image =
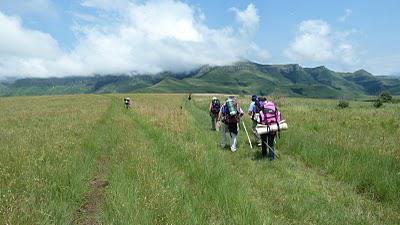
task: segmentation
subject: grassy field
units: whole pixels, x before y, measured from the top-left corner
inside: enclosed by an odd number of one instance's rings
[[[260,149],[250,149],[243,128],[239,131],[237,152],[219,149],[219,134],[210,130],[208,107],[210,96],[195,96],[189,103],[183,95],[162,95],[139,94],[130,96],[134,101],[132,110],[124,110],[122,98],[126,95],[86,95],[51,97],[20,97],[0,98],[0,224],[215,224],[400,224],[400,104],[385,104],[383,108],[375,109],[370,102],[350,102],[350,108],[336,109],[337,102],[333,100],[295,99],[279,99],[279,108],[289,125],[289,130],[283,133],[277,144],[278,157],[272,162],[260,160]],[[248,98],[239,97],[243,110],[248,108]],[[250,120],[246,116],[245,120],[250,130]]]

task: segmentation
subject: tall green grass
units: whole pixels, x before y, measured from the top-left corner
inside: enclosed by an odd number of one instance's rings
[[[335,109],[333,101],[311,100],[297,100],[282,108],[290,122],[291,129],[284,137],[282,144],[288,153],[302,159],[307,165],[321,169],[324,173],[333,175],[336,179],[351,184],[357,193],[361,193],[378,202],[387,203],[400,209],[400,175],[400,138],[400,114],[400,105],[390,104],[386,105],[384,109],[377,109],[366,103],[352,102],[349,109]]]
[[[119,157],[115,160],[118,164],[110,175],[114,179],[108,191],[105,218],[105,223],[116,224],[138,223],[177,224],[297,224],[395,224],[400,220],[395,206],[385,205],[357,192],[352,184],[338,180],[335,176],[322,173],[318,166],[311,167],[296,157],[288,156],[283,148],[287,140],[282,139],[277,147],[281,154],[281,158],[272,163],[258,160],[259,151],[251,151],[247,146],[243,130],[239,135],[239,151],[235,153],[219,149],[219,134],[209,131],[207,107],[209,98],[195,98],[195,102],[186,102],[184,97],[173,95],[160,96],[140,95],[134,97],[136,102],[146,102],[146,104],[138,105],[133,112],[126,112],[124,122],[126,138],[135,137],[121,147],[124,157]]]
[[[110,101],[104,97],[87,95],[86,96],[44,97],[17,97],[0,99],[0,150],[1,154],[0,161],[0,224],[67,224],[79,206],[87,189],[87,183],[91,176],[92,167],[95,163],[96,143],[91,143],[95,130],[91,129],[104,117]]]
[[[287,99],[280,101],[280,108],[290,127],[278,141],[276,151],[279,155],[274,162],[260,160],[260,149],[250,149],[243,128],[239,130],[238,151],[234,153],[219,148],[220,134],[210,131],[208,108],[210,96],[195,96],[189,103],[183,95],[161,95],[139,94],[130,96],[133,100],[133,110],[124,110],[122,100],[125,95],[45,97],[29,98],[28,107],[18,103],[19,98],[0,98],[0,111],[4,116],[0,118],[1,158],[0,176],[1,182],[0,223],[17,224],[67,224],[79,219],[76,212],[84,203],[91,181],[101,166],[106,173],[109,185],[105,188],[105,199],[99,199],[100,209],[95,217],[100,224],[400,224],[399,204],[399,155],[398,146],[399,124],[398,105],[386,105],[381,109],[376,109],[367,103],[350,102],[350,108],[338,110],[334,100]],[[249,102],[245,99],[239,99],[245,111]],[[102,164],[101,158],[108,158],[107,165]],[[245,123],[250,125],[249,117],[244,118]]]
[[[225,163],[218,160],[221,155],[221,151],[204,151],[201,147],[201,140],[196,140],[192,134],[183,130],[178,134],[171,131],[192,123],[190,116],[184,112],[178,112],[181,97],[175,97],[173,103],[169,101],[176,109],[169,108],[159,120],[153,120],[153,115],[149,114],[147,118],[143,113],[140,118],[135,114],[125,115],[126,119],[121,126],[131,127],[131,129],[123,129],[128,132],[126,138],[134,137],[124,144],[125,148],[121,148],[121,154],[126,157],[117,157],[118,165],[112,171],[112,179],[108,194],[107,208],[109,212],[105,223],[126,224],[138,223],[143,224],[239,224],[260,223],[261,218],[256,209],[250,202],[248,194],[245,190],[245,184],[240,181],[238,176],[235,180],[230,175],[229,167]],[[158,99],[147,100],[150,106],[157,103]],[[168,123],[163,119],[176,117]],[[143,116],[148,123],[142,121]],[[131,133],[136,131],[135,136]],[[162,129],[155,126],[160,125]]]

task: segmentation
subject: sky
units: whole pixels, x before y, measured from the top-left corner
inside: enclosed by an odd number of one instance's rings
[[[264,64],[284,64],[295,63],[305,67],[325,66],[336,71],[349,72],[364,69],[376,75],[400,74],[400,1],[394,0],[301,0],[255,0],[251,1],[215,0],[73,0],[0,0],[0,78],[15,77],[58,77],[74,75],[113,74],[131,74],[156,73],[164,71],[183,72],[192,70],[202,65],[229,65],[241,60],[249,60]]]

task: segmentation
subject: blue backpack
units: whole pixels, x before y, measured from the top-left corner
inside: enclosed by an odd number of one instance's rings
[[[255,117],[256,114],[258,114],[263,111],[264,100],[263,102],[262,99],[258,98],[255,101],[254,108],[253,106],[252,118],[253,120],[257,119]]]

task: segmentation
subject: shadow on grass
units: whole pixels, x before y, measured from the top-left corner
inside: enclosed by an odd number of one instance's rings
[[[259,161],[264,160],[267,158],[263,158],[261,153],[261,149],[259,148],[255,149],[254,149],[251,155],[251,160],[255,161]]]
[[[259,147],[257,147],[253,149],[251,154],[250,155],[251,160],[256,161],[260,161],[269,159],[268,156],[267,154],[267,156],[263,158],[262,155],[261,148]],[[280,153],[276,152],[275,151],[275,156],[274,154],[275,159],[279,159],[280,157]]]

